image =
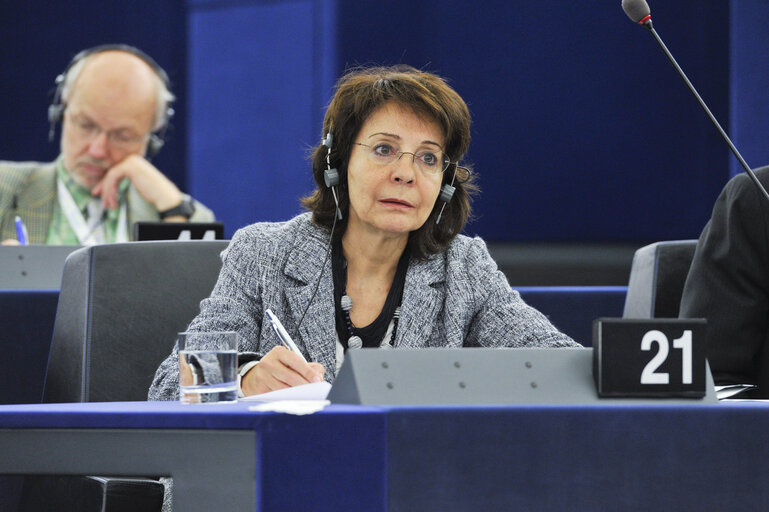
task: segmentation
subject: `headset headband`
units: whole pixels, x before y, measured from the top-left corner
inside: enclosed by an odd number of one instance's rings
[[[141,59],[151,67],[161,79],[164,83],[166,87],[170,90],[170,81],[168,75],[158,63],[150,56],[141,50],[133,46],[125,44],[105,44],[83,50],[76,54],[61,74],[57,76],[56,81],[57,85],[63,81],[69,71],[73,66],[87,57],[94,54],[109,51],[122,51],[133,55]]]
[[[49,134],[49,141],[53,140],[55,129],[55,124],[61,121],[64,113],[65,105],[61,103],[62,92],[67,74],[77,63],[94,54],[109,51],[120,51],[131,54],[139,58],[149,65],[164,84],[166,89],[170,90],[170,80],[164,69],[150,56],[138,48],[125,44],[104,44],[80,51],[72,59],[63,71],[55,79],[55,90],[52,103],[48,106]],[[166,105],[164,126],[160,133],[152,133],[146,153],[149,158],[153,157],[163,146],[165,129],[174,114],[174,109]]]

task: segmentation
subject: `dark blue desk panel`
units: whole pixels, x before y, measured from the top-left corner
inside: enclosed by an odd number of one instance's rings
[[[171,431],[182,437],[186,433],[217,432],[213,439],[237,432],[253,432],[256,436],[255,462],[256,466],[256,509],[270,511],[331,510],[386,511],[385,478],[385,426],[386,416],[376,409],[364,407],[335,406],[320,414],[304,416],[252,412],[248,410],[248,403],[200,405],[185,405],[175,402],[111,402],[93,403],[13,405],[0,406],[0,465],[0,474],[18,472],[21,467],[30,472],[59,471],[68,453],[79,447],[87,461],[77,466],[90,474],[143,474],[134,466],[123,466],[117,451],[100,454],[88,441],[88,433],[99,439],[111,434],[115,443],[130,442],[138,453],[142,435],[157,445],[164,432]],[[153,474],[166,455],[159,449],[155,461],[147,460],[147,471]],[[226,492],[227,481],[218,483],[219,469],[213,466],[208,469],[212,484],[221,485]],[[189,462],[206,471],[206,461],[196,459],[196,449],[188,454]],[[61,438],[69,444],[58,451]],[[41,453],[41,446],[56,447],[46,449]]]
[[[33,403],[41,401],[59,293],[59,290],[0,290],[0,368],[0,403]]]
[[[546,287],[516,287],[525,302],[545,314],[556,327],[584,346],[588,347],[592,346],[592,321],[600,317],[622,317],[627,288],[626,286],[550,286]]]
[[[407,504],[410,510],[468,511],[472,510],[581,511],[639,511],[766,510],[769,505],[769,464],[769,405],[748,407],[719,404],[711,406],[567,407],[519,407],[488,409],[391,410],[388,419],[388,494],[391,511]]]
[[[528,510],[545,511],[766,510],[769,505],[769,404],[743,403],[681,406],[664,405],[559,407],[553,406],[466,407],[379,407],[333,406],[307,417],[247,411],[247,404],[212,406],[185,406],[174,403],[0,405],[0,447],[8,432],[105,429],[155,431],[214,430],[218,431],[253,430],[257,437],[257,502],[261,510],[439,510],[443,511]],[[30,460],[43,465],[38,447],[28,448]],[[0,459],[0,472],[6,472],[17,462]]]

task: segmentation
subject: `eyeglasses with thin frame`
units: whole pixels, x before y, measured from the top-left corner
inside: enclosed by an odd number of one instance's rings
[[[120,149],[131,149],[144,142],[150,135],[139,135],[129,129],[122,128],[105,132],[110,146]],[[77,136],[83,140],[92,141],[104,131],[99,125],[86,116],[77,114],[71,114],[66,116]]]
[[[449,158],[440,150],[424,149],[413,152],[402,151],[396,146],[388,142],[380,142],[373,144],[368,144],[360,142],[355,142],[355,144],[366,148],[365,152],[371,161],[380,165],[388,165],[401,158],[404,154],[408,154],[412,155],[412,164],[416,163],[417,167],[424,173],[428,175],[437,175],[443,173],[450,166],[451,162]]]

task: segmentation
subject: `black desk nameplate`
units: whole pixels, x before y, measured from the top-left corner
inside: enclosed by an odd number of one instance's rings
[[[593,374],[598,395],[602,397],[650,397],[661,398],[672,397],[701,398],[706,395],[706,365],[704,336],[707,322],[703,319],[636,319],[600,318],[593,323]]]
[[[221,222],[174,222],[152,221],[139,221],[134,223],[133,230],[133,239],[137,241],[170,240],[220,240],[224,239],[224,224]]]

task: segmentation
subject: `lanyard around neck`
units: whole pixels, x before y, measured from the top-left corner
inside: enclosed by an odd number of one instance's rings
[[[95,218],[91,217],[89,222],[86,221],[82,213],[76,204],[70,192],[62,180],[57,180],[58,199],[63,213],[76,235],[81,245],[93,245],[106,242],[105,235],[104,224],[105,212]],[[115,242],[128,242],[127,223],[127,210],[125,201],[123,201],[120,208]]]

